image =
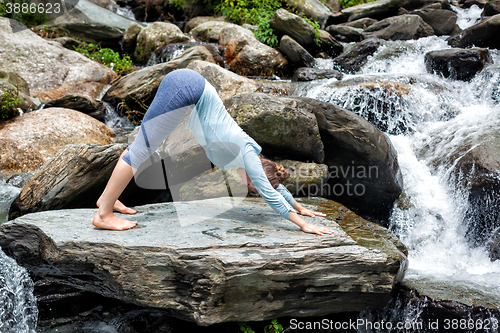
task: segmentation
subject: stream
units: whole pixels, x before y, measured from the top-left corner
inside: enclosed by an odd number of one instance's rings
[[[500,260],[491,262],[484,242],[476,242],[467,235],[467,224],[476,217],[467,215],[469,190],[458,181],[452,171],[458,160],[463,157],[462,147],[470,146],[474,147],[490,139],[500,126],[500,71],[483,71],[469,82],[448,80],[426,73],[423,56],[430,51],[450,48],[443,37],[434,36],[410,41],[386,41],[356,75],[345,75],[341,82],[334,79],[295,84],[295,95],[309,97],[336,104],[353,111],[374,123],[388,135],[398,153],[399,163],[403,176],[405,205],[395,205],[390,221],[390,228],[409,249],[409,265],[404,281],[408,286],[429,283],[442,285],[466,295],[475,300],[476,304],[488,304],[500,308]],[[33,293],[33,283],[25,269],[20,267],[0,250],[0,332],[35,332],[38,311]],[[30,175],[26,174],[16,176],[0,175],[0,224],[6,221],[8,208]],[[394,300],[378,314],[387,320],[402,321],[417,321],[423,309],[409,306],[400,300]],[[481,10],[475,5],[466,10],[455,8],[459,16],[458,23],[463,30],[480,19]],[[130,128],[109,106],[106,125],[117,130]],[[317,68],[335,69],[333,61],[318,59]],[[500,63],[500,50],[490,50],[495,67]],[[390,85],[389,89],[374,89],[358,83],[375,82],[378,88]],[[374,313],[362,312],[358,318],[371,319]],[[359,332],[375,332],[378,330],[362,329]],[[431,332],[430,328],[417,331]]]

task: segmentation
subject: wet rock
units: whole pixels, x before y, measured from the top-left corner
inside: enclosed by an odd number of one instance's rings
[[[444,77],[458,80],[467,81],[471,80],[474,76],[486,66],[493,63],[491,56],[488,50],[483,48],[467,49],[452,48],[443,50],[432,51],[427,53],[424,58],[427,72],[431,73],[435,73]]]
[[[376,37],[388,40],[404,40],[417,39],[429,36],[434,35],[434,31],[430,25],[424,22],[420,16],[416,15],[403,15],[388,18],[378,22],[365,29],[363,35],[365,38],[372,37]]]
[[[23,27],[20,23],[4,18],[0,18],[0,70],[14,72],[25,79],[28,83],[31,94],[36,96],[43,101],[56,99],[71,94],[85,94],[93,98],[98,98],[104,86],[117,77],[114,71],[76,52],[65,49],[60,43],[46,41],[28,29],[13,33],[10,24]]]
[[[261,93],[247,93],[224,100],[224,105],[229,113],[242,129],[256,141],[262,148],[265,154],[283,158],[324,163],[324,149],[319,132],[316,119],[309,106],[295,98],[279,97]]]
[[[196,16],[189,20],[186,24],[184,28],[184,32],[187,33],[199,25],[206,22],[213,21],[220,21],[230,23],[230,21],[224,16],[213,17],[211,16]]]
[[[500,229],[499,227],[493,234],[491,238],[488,242],[488,248],[489,254],[491,261],[499,260],[500,258]]]
[[[397,158],[397,153],[389,139],[373,125],[361,117],[352,112],[332,104],[306,98],[299,98],[311,108],[316,117],[322,141],[325,148],[325,164],[329,166],[329,186],[324,188],[322,195],[344,204],[369,220],[385,223],[391,214],[394,201],[398,198],[402,191],[403,181]]]
[[[336,70],[321,69],[313,68],[302,67],[297,69],[294,74],[292,78],[292,82],[309,81],[315,80],[335,78],[338,80],[342,80],[342,73]]]
[[[24,186],[10,207],[9,214],[10,219],[32,212],[70,208],[93,207],[103,190],[122,151],[127,147],[123,144],[105,145],[75,144],[70,144],[63,147],[42,166],[37,171]]]
[[[371,25],[379,21],[377,20],[372,18],[366,17],[364,18],[362,18],[354,20],[349,22],[343,23],[340,25],[361,29],[365,29]]]
[[[128,54],[132,54],[134,53],[137,42],[137,37],[142,30],[143,26],[135,22],[129,25],[129,26],[123,35],[122,42],[122,51]]]
[[[334,57],[340,55],[343,51],[343,46],[332,36],[327,31],[319,29],[318,40],[319,46],[313,49],[315,53],[323,52],[327,53],[330,57]]]
[[[52,101],[51,101],[46,104],[46,107],[54,107],[70,109],[76,110],[85,113],[90,113],[97,110],[100,106],[100,103],[95,100],[93,100],[86,96],[80,95],[68,95]]]
[[[347,52],[335,58],[334,61],[341,69],[349,73],[356,73],[366,63],[369,56],[376,52],[382,41],[377,38],[372,37],[367,39],[366,39],[359,43],[353,48]]]
[[[219,36],[219,45],[225,48],[223,54],[227,69],[241,75],[268,76],[275,74],[281,75],[289,64],[282,54],[257,40],[254,35],[250,30],[235,25],[229,26],[222,29]]]
[[[320,1],[316,0],[287,0],[286,2],[292,7],[297,9],[297,12],[306,16],[312,19],[320,22],[320,25],[326,21],[326,20],[332,13],[326,5]]]
[[[219,35],[222,29],[229,26],[237,26],[231,23],[223,21],[219,21],[213,20],[214,21],[209,21],[202,23],[198,25],[190,31],[191,34],[200,40],[205,42],[209,42],[218,43],[219,39]]]
[[[101,7],[111,11],[114,12],[118,11],[117,10],[117,6],[115,2],[111,0],[88,0],[91,2]]]
[[[500,1],[498,0],[491,0],[493,1],[489,1],[485,4],[484,9],[482,15],[485,16],[493,16],[499,14],[500,14]]]
[[[411,14],[415,14],[420,16],[424,21],[432,27],[434,31],[437,36],[447,35],[451,35],[455,28],[456,27],[457,15],[456,13],[450,10],[438,9],[430,9],[426,8],[411,12]]]
[[[0,131],[0,169],[18,171],[31,171],[37,169],[62,147],[68,144],[79,143],[86,143],[106,145],[112,143],[115,134],[102,123],[82,113],[73,110],[58,108],[48,108],[31,112],[7,121]]]
[[[275,11],[275,15],[271,18],[270,25],[280,35],[288,35],[294,40],[307,49],[314,48],[314,41],[315,33],[314,28],[303,19],[297,15],[289,12],[284,9],[279,9]]]
[[[374,309],[386,304],[395,285],[404,277],[407,261],[390,231],[360,218],[341,205],[322,199],[301,202],[312,209],[327,212],[328,218],[304,218],[308,221],[334,229],[334,236],[322,237],[301,232],[298,227],[280,217],[261,199],[248,198],[233,207],[229,199],[218,198],[194,202],[168,203],[142,206],[134,217],[140,224],[129,231],[114,233],[97,229],[89,223],[95,213],[95,209],[52,211],[29,214],[0,226],[0,245],[3,250],[36,275],[109,297],[144,306],[167,310],[174,316],[204,325],[228,321],[260,321],[278,317],[303,315],[303,309],[308,309],[308,315],[321,316],[330,313]],[[190,209],[189,220],[178,219],[178,211],[183,208]],[[211,210],[223,212],[217,215],[208,215]]]
[[[49,28],[54,29],[61,34],[68,33],[71,37],[80,39],[85,42],[99,44],[104,47],[116,48],[123,36],[123,30],[103,24],[89,23],[69,22],[55,25],[50,25]]]
[[[180,55],[169,62],[147,67],[127,75],[114,82],[104,96],[102,100],[116,105],[123,102],[131,110],[138,110],[144,114],[152,101],[161,82],[165,75],[176,69],[184,68],[191,62],[195,60],[202,60],[211,62],[215,62],[211,53],[204,46],[198,46],[186,50]]]
[[[282,165],[290,172],[290,178],[283,183],[283,184],[290,192],[294,197],[304,196],[305,197],[313,197],[321,195],[323,186],[328,182],[329,175],[328,166],[324,164],[308,163],[290,160],[281,160],[275,162]]]
[[[4,93],[8,93],[12,97],[21,99],[21,104],[15,107],[21,108],[22,110],[26,111],[33,107],[33,103],[30,97],[30,93],[28,83],[21,77],[14,72],[0,71],[0,96],[4,96]]]
[[[190,42],[188,43],[177,43],[169,44],[157,50],[151,57],[148,61],[147,65],[154,65],[160,63],[164,63],[172,60],[180,54],[189,48],[201,46],[211,53],[213,58],[215,62],[223,67],[224,63],[218,48],[218,45],[213,43],[199,42]]]
[[[408,10],[420,9],[421,8],[426,7],[430,5],[439,4],[441,8],[441,6],[442,0],[404,0],[403,6],[402,7]]]
[[[286,56],[291,65],[292,65],[296,68],[301,67],[314,67],[315,63],[315,60],[311,54],[304,48],[298,43],[289,36],[286,35],[281,38],[279,47],[281,52]]]
[[[134,55],[135,59],[139,62],[146,62],[150,55],[156,51],[159,48],[167,44],[172,43],[187,42],[189,39],[177,26],[171,23],[160,22],[156,22],[141,30],[137,37],[137,42]]]
[[[331,25],[326,28],[327,32],[331,34],[334,38],[343,42],[360,42],[363,38],[362,33],[364,29],[356,28],[344,25]]]
[[[500,49],[500,14],[497,14],[474,25],[447,39],[448,44],[454,47],[458,47],[463,48],[472,46],[481,47],[486,47]]]
[[[367,3],[342,9],[342,13],[348,17],[347,21],[354,21],[363,18],[370,18],[379,19],[386,18],[391,16],[396,15],[399,9],[403,4],[403,0],[381,0]]]

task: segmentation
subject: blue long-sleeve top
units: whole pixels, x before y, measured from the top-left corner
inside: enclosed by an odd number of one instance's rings
[[[258,156],[262,149],[250,136],[243,131],[227,112],[214,87],[206,80],[204,91],[202,95],[191,112],[186,128],[191,130],[193,135],[206,151],[208,157],[213,163],[223,170],[236,167],[243,167],[260,195],[268,204],[284,218],[289,219],[289,212],[293,210],[294,203],[293,196],[282,184],[275,190],[268,180],[264,172],[261,161]]]

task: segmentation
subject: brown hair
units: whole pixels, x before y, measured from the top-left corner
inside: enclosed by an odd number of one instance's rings
[[[281,165],[279,165],[272,161],[266,158],[259,154],[260,161],[261,160],[264,172],[266,175],[273,188],[275,189],[290,177],[290,172],[285,168]]]

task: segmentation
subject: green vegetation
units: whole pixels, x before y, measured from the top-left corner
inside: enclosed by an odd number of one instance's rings
[[[39,25],[47,21],[47,17],[45,13],[40,13],[37,8],[35,4],[31,5],[29,0],[10,0],[7,2],[4,1],[0,2],[0,17],[5,17],[17,20],[28,27]]]
[[[346,8],[370,2],[374,1],[376,0],[340,0],[340,5],[341,3],[342,8]]]
[[[132,65],[132,61],[128,55],[120,57],[119,53],[112,50],[108,48],[102,48],[95,44],[82,42],[83,43],[74,50],[81,53],[90,59],[94,60],[106,66],[111,67],[116,73],[121,74],[125,74],[135,71]]]
[[[315,34],[314,41],[317,46],[320,47],[319,33],[320,27],[319,23],[317,21],[304,17],[302,18],[314,28]]]
[[[244,333],[256,333],[253,330],[248,324],[244,323],[239,323],[240,331]]]
[[[13,96],[8,92],[4,92],[4,94],[0,96],[0,121],[9,119],[19,115],[19,110],[16,108],[22,103],[21,101],[17,96]]]
[[[283,332],[283,327],[282,325],[278,323],[277,319],[273,319],[269,325],[264,328],[264,332],[267,333],[279,333]]]

